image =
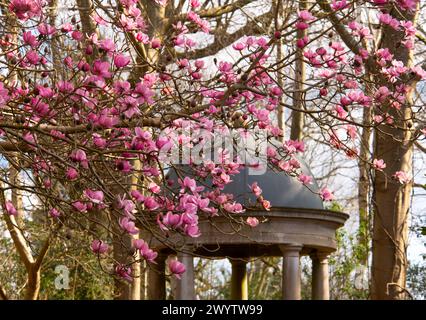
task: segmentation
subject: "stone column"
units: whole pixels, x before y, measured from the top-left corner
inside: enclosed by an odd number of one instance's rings
[[[312,265],[312,300],[329,300],[329,278],[328,257],[328,253],[322,252],[316,252],[311,255]]]
[[[232,266],[231,283],[231,300],[248,300],[248,289],[247,266],[247,262],[240,260],[230,260]]]
[[[185,252],[186,253],[182,252],[177,255],[179,261],[184,264],[186,268],[186,272],[181,275],[181,279],[176,281],[176,285],[175,300],[195,300],[194,275],[194,267],[193,256]]]
[[[279,245],[283,255],[282,278],[282,296],[283,300],[301,300],[301,290],[300,267],[300,252],[303,246],[299,244],[284,244],[286,245]]]
[[[165,272],[165,262],[168,256],[160,253],[156,259],[156,264],[152,263],[147,264],[148,272],[147,283],[148,281],[147,288],[147,294],[149,300],[166,300],[166,294],[165,279],[166,281]]]

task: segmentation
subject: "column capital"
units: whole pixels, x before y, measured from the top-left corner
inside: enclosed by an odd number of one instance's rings
[[[283,244],[279,245],[279,247],[284,257],[297,256],[297,258],[300,254],[301,249],[302,251],[303,246],[302,244],[296,243],[289,243],[287,244]]]
[[[312,260],[316,260],[320,263],[328,263],[328,261],[329,255],[332,253],[325,251],[315,251],[311,253],[310,252],[310,257]]]

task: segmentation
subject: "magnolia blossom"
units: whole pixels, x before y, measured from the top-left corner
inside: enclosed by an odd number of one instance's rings
[[[298,13],[299,20],[300,19],[304,21],[310,21],[314,19],[314,17],[308,10],[304,10],[299,12]]]
[[[108,244],[107,244],[100,240],[93,240],[91,244],[91,249],[94,253],[103,254],[107,252],[109,248]]]
[[[397,180],[402,184],[406,184],[410,182],[412,180],[412,176],[411,173],[402,171],[398,171],[394,173],[393,177]]]
[[[164,217],[161,213],[158,217],[158,221],[161,228],[165,230],[174,229],[176,229],[181,226],[183,222],[182,220],[182,216],[178,214],[173,214],[173,213],[169,211]]]
[[[114,57],[114,64],[117,68],[121,68],[127,66],[130,62],[130,57],[120,54],[118,54],[118,55]]]
[[[307,185],[312,184],[313,178],[310,176],[304,174],[300,174],[297,179],[305,185]]]
[[[258,186],[257,182],[253,182],[251,186],[250,185],[251,190],[257,198],[258,197],[262,194],[262,189]]]
[[[386,165],[383,159],[374,159],[373,162],[373,166],[376,170],[383,171],[384,168],[386,168]]]
[[[124,265],[120,264],[118,264],[115,269],[116,274],[123,279],[129,282],[131,282],[133,281],[132,274],[131,276],[132,271],[131,267],[128,267]]]
[[[231,213],[243,213],[245,211],[240,203],[234,202],[232,203],[225,203],[223,206],[225,210]]]
[[[11,201],[6,201],[5,206],[6,212],[10,215],[14,215],[14,216],[18,214],[18,213],[17,209],[16,209]]]
[[[255,217],[249,217],[246,219],[246,223],[251,227],[255,227],[259,224],[259,220]]]
[[[262,206],[266,211],[270,211],[271,205],[271,204],[268,200],[262,199],[261,202]]]
[[[102,191],[97,191],[89,189],[86,189],[84,192],[85,196],[92,202],[95,204],[100,204],[102,203],[104,199],[104,195]]]
[[[169,260],[168,266],[171,273],[177,277],[175,278],[181,279],[181,275],[186,271],[186,268],[184,264],[177,260],[173,259],[174,260]]]
[[[80,201],[77,201],[72,203],[72,207],[77,211],[81,213],[82,213],[86,212],[88,208],[86,204]]]
[[[48,213],[52,218],[56,218],[60,216],[61,215],[60,211],[59,211],[55,208],[51,208],[53,209],[50,209]]]
[[[325,187],[320,190],[320,194],[321,198],[325,201],[330,201],[334,199],[334,195],[333,194],[328,188]]]
[[[159,204],[158,203],[155,199],[154,197],[146,197],[144,201],[145,208],[148,210],[155,210],[159,208]]]
[[[11,0],[9,5],[9,9],[16,14],[17,18],[24,21],[36,16],[40,16],[41,14],[42,7],[45,3],[45,1],[43,0]]]
[[[133,235],[139,233],[139,230],[135,227],[135,223],[132,221],[127,217],[124,217],[120,219],[119,224],[122,229],[126,232]]]
[[[70,158],[73,161],[78,162],[85,168],[89,167],[88,166],[88,160],[85,151],[84,151],[80,149],[76,149],[71,153]]]
[[[158,253],[149,248],[148,244],[143,240],[141,239],[137,239],[133,240],[133,247],[139,251],[142,257],[146,260],[151,263],[155,263],[155,261],[154,261],[158,255]]]

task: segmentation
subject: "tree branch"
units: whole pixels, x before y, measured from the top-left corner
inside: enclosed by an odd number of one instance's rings
[[[213,55],[232,44],[239,39],[248,34],[255,35],[260,35],[265,33],[264,28],[256,24],[252,23],[247,23],[245,26],[239,29],[235,32],[231,34],[226,33],[221,30],[215,30],[215,41],[206,47],[189,52],[177,53],[177,58],[197,59],[199,58]],[[271,24],[274,15],[271,10],[266,13],[255,18],[254,17],[254,22],[261,22],[267,25]]]

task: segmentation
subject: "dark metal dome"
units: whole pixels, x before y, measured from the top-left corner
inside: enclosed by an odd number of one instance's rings
[[[248,169],[243,168],[238,175],[233,176],[231,184],[227,185],[224,191],[233,194],[240,203],[247,205],[255,203],[256,199],[250,189],[251,184],[257,182],[262,191],[263,198],[271,202],[272,207],[308,208],[309,209],[323,209],[323,201],[317,193],[319,189],[318,185],[315,181],[307,187],[297,180],[297,178],[286,175],[284,172],[278,172],[268,168],[264,174],[258,175],[250,175]],[[301,169],[304,174],[312,176],[311,171],[303,160],[298,159],[301,164]]]
[[[307,187],[294,177],[289,176],[283,172],[278,172],[268,167],[265,173],[253,175],[248,168],[242,168],[238,174],[232,176],[233,181],[225,187],[224,192],[233,194],[236,200],[248,207],[252,206],[256,204],[256,198],[250,189],[250,185],[257,181],[259,187],[263,190],[262,196],[271,203],[271,206],[276,208],[283,207],[295,208],[318,209],[324,209],[322,200],[318,194],[319,188],[315,180]],[[306,175],[312,176],[310,169],[302,159],[297,158],[301,165],[301,171]],[[195,176],[189,166],[181,165],[179,169],[183,175]],[[177,176],[175,170],[171,169],[167,175],[167,178],[173,181],[177,181]],[[209,186],[209,181],[204,183]]]

